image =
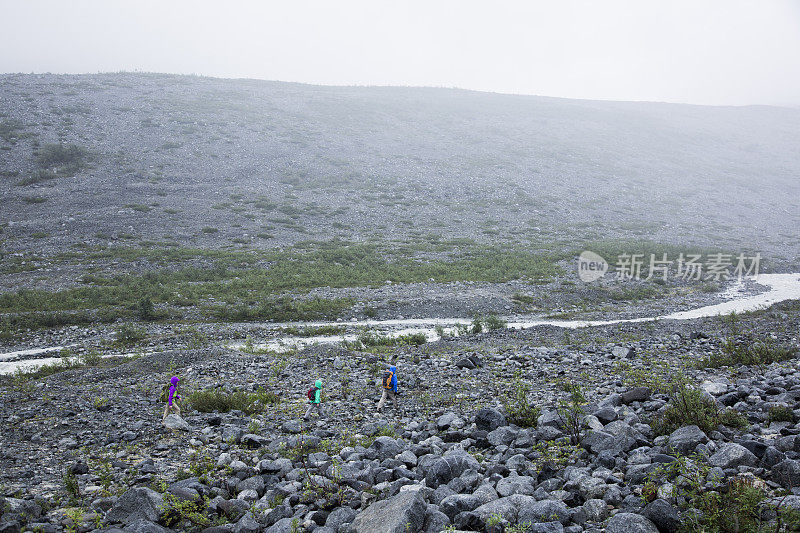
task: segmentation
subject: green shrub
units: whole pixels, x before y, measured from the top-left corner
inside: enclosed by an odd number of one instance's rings
[[[797,418],[794,412],[790,407],[782,406],[774,406],[770,408],[768,415],[768,420],[770,423],[775,422],[788,422],[793,424],[797,422]]]
[[[668,481],[675,487],[673,495],[682,513],[681,531],[724,533],[751,533],[797,531],[798,521],[797,513],[780,507],[781,497],[769,502],[769,493],[757,478],[740,476],[728,479],[726,483],[715,490],[708,490],[708,481],[719,485],[720,479],[709,479],[710,467],[701,456],[684,457],[679,456],[677,460],[660,466],[650,473],[647,478],[648,496],[652,497],[652,490]],[[769,521],[770,511],[778,518]]]
[[[312,326],[301,328],[293,326],[285,327],[281,329],[282,333],[289,335],[302,337],[323,336],[330,336],[342,334],[347,330],[344,326],[328,325],[322,326]]]
[[[524,304],[532,304],[534,301],[534,297],[529,295],[525,295],[517,293],[512,296],[512,299],[515,303],[523,305]]]
[[[743,428],[747,426],[747,419],[735,410],[718,408],[715,402],[702,391],[681,385],[681,387],[675,390],[666,408],[660,416],[656,418],[652,426],[657,435],[667,435],[681,427],[689,425],[696,425],[706,433],[716,430],[721,425],[736,428]]]
[[[562,383],[562,388],[569,393],[568,399],[561,401],[558,406],[557,411],[565,433],[569,437],[571,445],[578,445],[580,441],[581,432],[584,415],[584,407],[586,400],[581,387],[578,383],[566,381]]]
[[[218,228],[212,227],[203,227],[201,231],[203,232],[201,233],[209,234],[216,233],[220,230]]]
[[[531,386],[517,377],[511,385],[510,390],[502,401],[508,420],[517,425],[523,427],[536,427],[541,410],[538,406],[532,405],[528,397]]]
[[[138,315],[140,319],[148,321],[156,318],[153,301],[149,297],[145,297],[140,300],[138,306]]]

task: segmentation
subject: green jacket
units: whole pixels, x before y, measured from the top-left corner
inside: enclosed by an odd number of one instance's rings
[[[315,383],[316,390],[314,400],[311,400],[311,403],[318,404],[321,402],[322,381],[318,379]]]

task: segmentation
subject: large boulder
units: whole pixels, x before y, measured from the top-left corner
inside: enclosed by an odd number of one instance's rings
[[[606,533],[659,533],[658,529],[652,521],[642,515],[631,513],[623,513],[615,514],[609,521],[606,528]]]
[[[678,510],[666,500],[662,499],[656,499],[648,504],[641,514],[652,521],[662,533],[674,533],[680,525],[680,516]]]
[[[774,466],[772,470],[772,479],[783,486],[783,487],[788,488],[800,486],[800,462],[792,459],[785,459]]]
[[[734,443],[726,443],[715,453],[710,457],[708,461],[711,466],[724,469],[735,468],[739,466],[755,466],[758,462],[758,458],[749,450],[740,444]]]
[[[637,387],[624,392],[621,396],[622,403],[629,404],[635,401],[640,401],[638,402],[646,401],[650,398],[651,392],[649,388],[643,387]]]
[[[460,513],[466,511],[471,511],[486,503],[487,503],[481,495],[473,494],[453,494],[442,499],[439,505],[441,511],[452,520]]]
[[[388,499],[375,502],[357,515],[351,525],[351,530],[355,533],[416,533],[423,529],[426,515],[427,507],[419,491],[404,491]]]
[[[708,442],[708,437],[697,425],[689,425],[677,429],[669,436],[668,443],[668,447],[673,449],[680,454],[685,455],[692,453],[697,445],[701,443]]]
[[[394,439],[388,436],[381,436],[376,438],[369,448],[369,454],[381,460],[393,458],[402,451],[401,445]]]
[[[117,501],[109,511],[105,519],[111,523],[116,523],[131,524],[136,521],[142,519],[151,522],[157,522],[162,513],[163,497],[158,493],[146,487],[139,487],[126,491]]]
[[[358,513],[350,507],[342,506],[330,512],[326,519],[325,526],[329,527],[334,530],[338,530],[340,526],[352,523]]]
[[[612,455],[616,456],[626,449],[630,450],[630,442],[625,438],[620,439],[611,434],[604,431],[590,431],[585,434],[581,440],[582,446],[593,453],[598,454],[609,451]]]
[[[188,423],[182,418],[176,414],[169,414],[163,421],[163,425],[168,429],[184,431],[189,431],[190,427]]]
[[[517,518],[518,523],[523,523],[527,522],[534,523],[557,521],[564,525],[568,523],[572,514],[564,502],[555,500],[542,500],[520,508]]]
[[[469,469],[480,470],[480,465],[476,459],[462,450],[457,451],[436,459],[428,468],[425,479],[428,487],[436,488],[440,485],[448,483],[453,479],[460,476],[464,472]]]
[[[504,415],[498,410],[491,408],[481,408],[475,416],[475,422],[477,429],[489,432],[493,431],[499,427],[507,425],[507,421]]]
[[[472,512],[468,512],[460,513],[456,518],[455,522],[457,527],[464,529],[474,529],[483,530],[490,519],[499,519],[509,524],[514,524],[518,522],[518,518],[521,510],[536,503],[535,497],[524,495],[511,495],[511,496],[500,498],[480,506]]]

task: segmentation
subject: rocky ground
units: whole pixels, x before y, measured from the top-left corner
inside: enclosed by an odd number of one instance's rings
[[[547,326],[523,331],[500,330],[421,345],[355,351],[337,347],[315,347],[287,354],[231,352],[208,341],[202,346],[159,352],[131,359],[108,359],[99,364],[32,379],[2,378],[1,531],[165,530],[366,532],[393,531],[675,531],[679,529],[714,531],[755,530],[795,530],[800,502],[800,426],[800,365],[793,357],[771,364],[712,367],[706,358],[723,352],[729,339],[743,345],[798,346],[800,305],[788,301],[765,311],[732,318],[617,325],[571,331]],[[244,411],[199,412],[188,399],[194,391],[260,394]],[[400,409],[376,413],[380,374],[389,362],[399,367]],[[167,428],[161,424],[162,388],[172,374],[182,377],[182,418],[170,417]],[[327,418],[303,421],[306,389],[321,377]],[[670,426],[663,421],[689,397],[676,394],[677,384],[688,384],[712,410],[693,407]]]

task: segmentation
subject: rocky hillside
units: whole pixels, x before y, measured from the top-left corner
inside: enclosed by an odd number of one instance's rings
[[[385,347],[364,351],[313,348],[290,354],[232,352],[212,346],[100,361],[85,357],[73,368],[0,380],[2,399],[0,531],[152,531],[369,533],[462,531],[553,532],[795,531],[800,523],[800,425],[800,367],[796,361],[800,307],[789,301],[768,311],[721,319],[610,326],[568,332],[550,327],[465,336],[416,347]],[[397,366],[401,394],[397,410],[390,403],[382,415],[375,411],[381,373],[388,363]],[[182,417],[171,415],[162,427],[163,387],[175,373],[182,378]],[[318,378],[323,380],[324,419],[303,420],[306,389]]]
[[[796,260],[800,247],[796,229],[800,223],[799,184],[800,110],[764,107],[720,108],[669,104],[582,101],[418,88],[341,88],[258,81],[141,74],[72,75],[0,75],[0,190],[3,198],[4,252],[60,252],[75,244],[176,242],[183,246],[272,248],[302,241],[419,238],[430,234],[488,242],[518,242],[539,247],[610,237],[646,237],[660,242],[759,250],[775,259]],[[53,153],[59,143],[69,151]]]

